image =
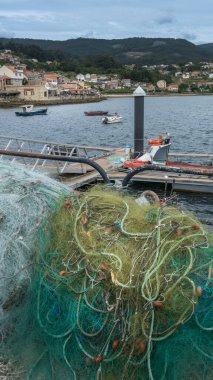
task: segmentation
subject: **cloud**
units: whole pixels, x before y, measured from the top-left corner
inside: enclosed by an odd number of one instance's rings
[[[182,34],[183,38],[190,41],[196,41],[198,40],[198,36],[196,34],[188,32],[186,32]]]
[[[162,15],[162,16],[157,19],[156,18],[156,23],[160,25],[170,24],[174,23],[175,19],[172,15]]]
[[[95,34],[94,31],[90,31],[88,32],[87,32],[81,35],[80,37],[85,38],[89,38],[87,39],[91,38],[95,38]]]
[[[10,34],[14,32],[17,37],[43,38],[54,39],[56,40],[80,37],[93,38],[105,38],[107,39],[143,36],[144,37],[167,37],[186,38],[194,42],[200,40],[213,43],[212,15],[213,11],[213,0],[204,0],[200,2],[192,0],[180,0],[177,2],[171,2],[171,0],[134,0],[131,2],[128,0],[108,0],[105,2],[98,0],[35,0],[0,0],[1,4],[0,11],[0,31]]]
[[[3,30],[0,29],[0,38],[15,38],[15,33],[11,32],[10,32]]]

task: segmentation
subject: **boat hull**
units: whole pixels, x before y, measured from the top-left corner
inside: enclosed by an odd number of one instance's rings
[[[108,111],[92,111],[90,112],[84,112],[85,116],[98,116],[107,115],[108,113]]]
[[[165,166],[176,168],[180,168],[188,170],[192,170],[196,173],[203,172],[203,173],[207,172],[207,173],[212,171],[213,173],[213,165],[212,165],[192,164],[180,162],[175,162],[167,161],[165,164]],[[149,165],[151,163],[149,162],[144,162],[137,160],[128,160],[123,163],[124,168],[129,169],[135,169],[141,167],[145,165]],[[161,166],[163,165],[161,164],[160,164]]]
[[[120,123],[123,121],[121,120],[117,120],[111,121],[107,120],[102,122],[105,124],[109,124]]]
[[[47,113],[47,109],[42,109],[40,110],[28,112],[15,112],[16,116],[22,116],[26,117],[27,116],[42,115],[46,115]]]

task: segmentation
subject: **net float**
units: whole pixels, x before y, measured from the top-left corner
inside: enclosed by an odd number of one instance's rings
[[[60,277],[61,276],[65,276],[67,273],[67,272],[63,270],[59,272]]]
[[[177,237],[183,236],[182,235],[182,231],[181,230],[177,230],[175,234],[176,236]]]
[[[136,348],[140,353],[144,353],[146,349],[146,344],[145,340],[142,339],[138,339],[136,343]]]
[[[200,225],[198,224],[194,224],[191,226],[193,230],[199,230],[200,229]]]
[[[94,357],[93,361],[97,364],[101,363],[103,360],[103,356],[102,355],[98,355]]]
[[[163,308],[163,304],[162,301],[153,301],[152,303],[153,305],[156,309],[159,308]]]
[[[118,348],[120,344],[120,340],[115,340],[112,344],[112,349],[114,350]]]
[[[198,286],[196,290],[197,296],[200,297],[202,296],[203,290],[201,286]]]
[[[69,201],[65,201],[64,203],[64,207],[67,208],[71,208],[72,207],[72,203]]]

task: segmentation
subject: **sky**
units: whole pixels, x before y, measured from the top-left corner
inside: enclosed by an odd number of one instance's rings
[[[131,37],[146,37],[183,38],[196,44],[213,42],[213,0],[102,0],[0,0],[0,37],[32,38],[39,39],[64,40],[81,37],[92,38],[117,39]]]

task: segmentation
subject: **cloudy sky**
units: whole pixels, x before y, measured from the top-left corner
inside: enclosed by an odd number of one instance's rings
[[[19,37],[60,40],[65,40],[71,38],[83,37],[102,38],[106,39],[132,37],[136,36],[143,37],[161,37],[184,38],[196,44],[208,42],[213,42],[213,0],[111,0],[0,0],[0,37]]]

